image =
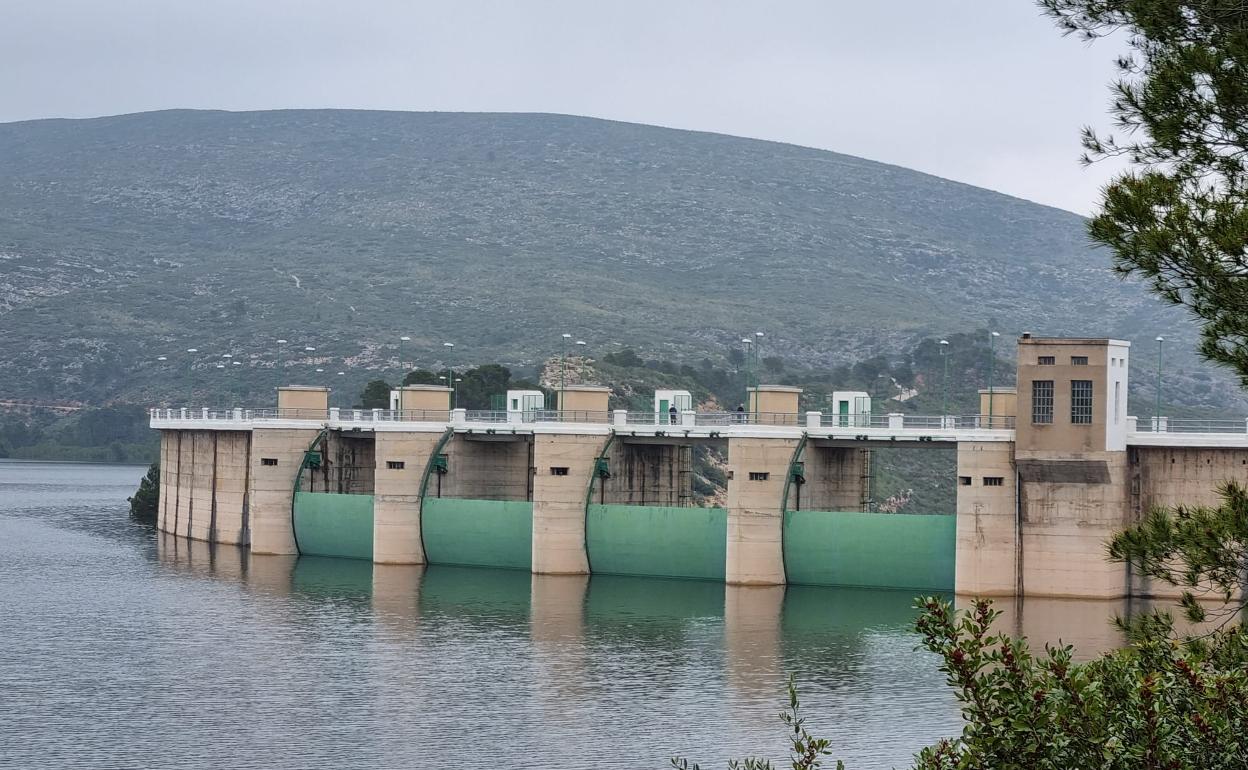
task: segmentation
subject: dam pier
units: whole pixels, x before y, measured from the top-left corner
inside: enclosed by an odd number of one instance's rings
[[[740,585],[802,584],[892,588],[977,595],[1100,598],[1169,595],[1123,566],[1105,560],[1105,541],[1157,505],[1217,503],[1216,488],[1226,480],[1248,481],[1248,425],[1243,421],[1207,422],[1127,415],[1128,342],[1107,339],[1019,338],[1017,387],[981,392],[981,415],[874,414],[836,396],[832,411],[799,411],[799,389],[775,385],[751,387],[746,412],[699,412],[675,397],[670,408],[641,413],[609,408],[609,388],[567,385],[551,410],[528,392],[509,394],[505,411],[452,409],[450,388],[408,385],[393,392],[390,410],[330,408],[327,387],[279,387],[275,409],[152,408],[149,423],[161,433],[160,531],[197,540],[246,546],[255,554],[338,556],[389,564],[446,564],[526,570],[536,574],[619,574],[711,580]],[[870,498],[871,451],[883,447],[919,451],[956,446],[956,514],[881,513]],[[694,505],[691,453],[698,444],[711,444],[727,454],[727,487],[723,507]]]

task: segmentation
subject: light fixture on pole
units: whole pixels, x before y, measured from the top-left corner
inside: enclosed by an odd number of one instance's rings
[[[750,407],[749,411],[754,412],[754,406],[751,402],[750,398],[751,378],[751,366],[753,338],[742,338],[741,341],[744,345],[744,365],[745,403]]]
[[[565,397],[566,383],[566,349],[567,341],[573,337],[568,332],[561,335],[562,340],[561,357],[561,374],[560,385],[559,408],[562,409]]]
[[[1158,343],[1157,358],[1157,373],[1156,402],[1154,424],[1154,432],[1160,431],[1161,427],[1161,409],[1162,387],[1162,353],[1164,337],[1159,335],[1154,339]]]
[[[194,362],[193,360],[188,364],[188,369],[190,377],[190,382],[193,389],[194,386]],[[186,352],[193,355],[198,353],[198,349],[194,347],[186,348]]]
[[[943,361],[944,369],[942,393],[942,416],[948,416],[948,410],[947,402],[948,394],[949,353],[949,341],[942,338],[939,342],[940,348],[940,354]]]
[[[757,330],[754,334],[755,342],[753,349],[755,360],[755,364],[753,368],[755,379],[755,384],[756,389],[761,386],[762,362],[762,345],[764,333]],[[757,414],[759,400],[756,393],[755,404],[756,407],[755,412]]]
[[[450,360],[455,344],[451,342],[444,342],[442,346],[448,349],[448,355],[446,369],[447,374],[445,378],[448,382],[446,383],[450,386],[451,368]]]
[[[992,428],[994,403],[993,379],[995,366],[995,339],[1000,336],[998,332],[992,331],[990,335],[989,366],[988,389],[988,428]]]
[[[403,335],[399,337],[399,357],[400,379],[400,385],[402,384],[402,380],[405,376],[405,365],[403,359],[403,343],[411,341],[411,337],[407,335]]]

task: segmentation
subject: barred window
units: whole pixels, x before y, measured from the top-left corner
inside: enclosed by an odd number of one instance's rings
[[[1080,366],[1084,366],[1088,365],[1088,356],[1071,356],[1071,365]]]
[[[1091,424],[1093,412],[1093,382],[1088,380],[1072,380],[1071,385],[1071,422],[1075,424]]]
[[[983,477],[983,486],[1004,486],[1004,477]]]
[[[1038,356],[1038,365],[1055,365],[1055,356]]]
[[[1053,420],[1054,398],[1054,381],[1038,380],[1032,382],[1032,424],[1051,424]]]

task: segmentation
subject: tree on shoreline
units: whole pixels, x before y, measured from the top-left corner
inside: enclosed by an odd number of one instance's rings
[[[140,482],[139,486],[134,495],[127,500],[130,505],[130,516],[137,520],[149,524],[155,524],[158,516],[160,472],[159,462],[153,462],[149,468],[146,474]]]
[[[1115,269],[1124,275],[1143,277],[1163,300],[1188,308],[1201,322],[1200,353],[1210,360],[1232,368],[1248,387],[1248,195],[1248,5],[1240,0],[1040,0],[1040,6],[1067,33],[1093,40],[1117,33],[1125,35],[1131,51],[1118,59],[1119,78],[1114,84],[1110,110],[1120,134],[1103,136],[1088,128],[1083,129],[1084,163],[1115,157],[1128,159],[1132,167],[1105,187],[1101,210],[1088,224],[1092,239],[1113,251]]]

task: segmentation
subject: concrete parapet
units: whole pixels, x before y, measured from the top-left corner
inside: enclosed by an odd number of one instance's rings
[[[1019,588],[1018,553],[1020,545],[1016,499],[1016,477],[1012,444],[998,442],[972,443],[958,444],[957,467],[957,499],[955,593],[982,596],[1013,596]]]
[[[747,585],[779,585],[785,583],[782,542],[783,530],[782,501],[784,486],[799,439],[779,438],[729,438],[727,512],[726,583]]]
[[[281,429],[255,428],[252,433],[251,474],[251,547],[255,554],[297,554],[291,522],[291,509],[295,479],[309,445],[315,440],[318,431],[310,429]]]
[[[534,465],[536,469],[533,481],[532,568],[533,573],[558,574],[588,574],[588,561],[585,548],[585,516],[587,491],[596,460],[606,440],[602,435],[572,434],[542,434],[534,436]]]
[[[376,467],[373,517],[374,525],[373,560],[382,564],[422,564],[426,561],[421,538],[421,484],[426,467],[443,434],[410,432],[377,432],[375,454]]]

